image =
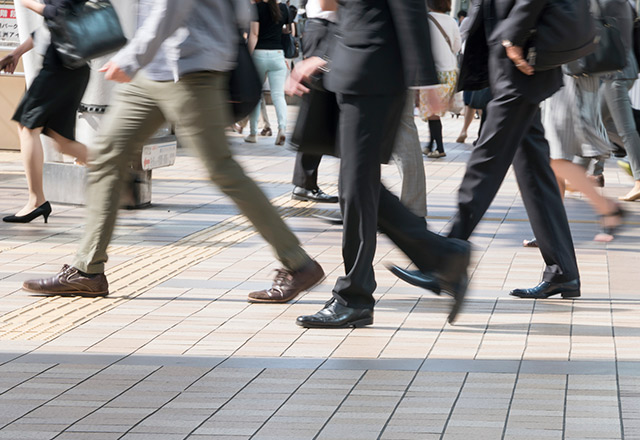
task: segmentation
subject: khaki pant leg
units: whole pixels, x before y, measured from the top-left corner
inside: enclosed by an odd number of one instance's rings
[[[93,148],[92,156],[95,157],[90,166],[86,191],[86,222],[85,229],[73,266],[86,273],[104,273],[104,265],[108,258],[107,249],[112,237],[120,202],[120,196],[123,185],[129,178],[129,164],[139,158],[141,149],[145,141],[155,133],[164,121],[164,117],[155,102],[149,95],[145,79],[140,74],[131,83],[121,86],[106,116]]]
[[[287,269],[294,270],[299,269],[308,263],[310,258],[301,247],[297,238],[286,225],[270,202],[254,181],[246,175],[243,169],[233,158],[228,146],[225,131],[231,120],[227,89],[228,79],[227,74],[216,72],[202,72],[186,75],[176,83],[158,83],[154,93],[160,104],[162,111],[170,121],[176,124],[177,135],[182,145],[195,150],[203,160],[207,168],[211,179],[225,194],[231,198],[241,211],[252,223],[265,240],[274,248],[276,256]]]

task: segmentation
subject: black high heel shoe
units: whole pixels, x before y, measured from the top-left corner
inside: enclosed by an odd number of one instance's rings
[[[48,224],[48,218],[52,211],[51,204],[47,201],[29,213],[25,215],[21,216],[13,215],[4,217],[3,220],[4,222],[13,223],[28,223],[40,216],[44,216],[44,222]]]

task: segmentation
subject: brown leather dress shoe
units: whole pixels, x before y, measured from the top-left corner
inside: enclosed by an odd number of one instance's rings
[[[294,272],[284,269],[277,269],[271,289],[253,292],[248,295],[248,301],[252,303],[282,303],[287,302],[293,299],[301,292],[310,289],[319,283],[324,277],[324,272],[320,265],[313,259],[306,266],[299,270]]]
[[[108,283],[104,274],[98,274],[92,277],[83,276],[75,267],[64,265],[61,272],[50,278],[24,281],[23,285],[23,289],[34,293],[46,295],[75,296],[95,297],[108,295]]]

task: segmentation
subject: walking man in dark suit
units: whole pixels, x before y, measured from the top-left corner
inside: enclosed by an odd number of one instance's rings
[[[308,58],[314,56],[323,57],[328,54],[333,41],[331,37],[334,32],[337,19],[337,0],[332,0],[309,0],[305,6],[308,19],[305,26],[305,30],[301,40],[303,57]],[[318,187],[318,171],[322,156],[313,154],[299,152],[296,156],[292,182],[294,186],[292,193],[292,198],[307,201],[330,203],[338,203],[338,197],[326,194]]]
[[[466,269],[469,262],[470,247],[467,241],[442,237],[427,230],[425,219],[409,212],[380,182],[381,164],[389,160],[405,102],[407,88],[434,85],[438,83],[431,52],[425,2],[421,0],[341,0],[339,30],[341,37],[332,51],[332,60],[328,66],[321,58],[313,57],[298,64],[287,87],[290,93],[302,94],[309,90],[302,84],[321,66],[330,71],[325,78],[325,88],[336,93],[339,112],[338,146],[341,159],[339,184],[340,204],[344,220],[343,251],[345,274],[338,279],[333,290],[333,298],[316,314],[298,317],[297,323],[303,327],[330,328],[368,325],[373,323],[374,292],[376,285],[372,264],[375,252],[378,226],[402,250],[423,273],[429,273],[432,277],[428,287],[438,292],[442,290],[452,293],[456,300],[449,317],[451,323],[460,308],[468,283]]]
[[[563,298],[580,297],[580,281],[573,244],[567,218],[555,177],[549,163],[549,150],[541,122],[539,104],[562,86],[562,74],[560,68],[536,72],[523,57],[523,47],[549,0],[475,0],[469,18],[471,24],[462,66],[460,81],[463,89],[479,89],[490,85],[493,97],[487,108],[487,118],[476,147],[472,152],[459,192],[459,209],[449,236],[467,240],[493,200],[511,164],[513,165],[531,225],[546,265],[542,282],[534,288],[512,290],[510,295],[527,298],[546,298],[559,293]],[[425,277],[416,272],[404,272],[403,276],[407,281],[416,283]]]

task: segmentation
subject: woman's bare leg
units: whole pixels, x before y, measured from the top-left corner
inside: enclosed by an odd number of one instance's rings
[[[29,196],[27,204],[21,210],[16,213],[17,216],[22,216],[29,213],[39,206],[46,202],[46,200],[43,189],[43,170],[44,154],[40,138],[41,128],[32,129],[19,125],[19,133],[21,152],[28,188]]]
[[[53,139],[56,149],[63,154],[71,156],[76,158],[78,163],[84,165],[88,163],[88,148],[83,144],[65,137],[50,129],[46,134]]]
[[[611,200],[603,196],[599,193],[591,180],[589,180],[584,169],[570,161],[558,159],[559,160],[551,160],[551,166],[560,184],[562,180],[561,191],[564,187],[564,180],[568,181],[575,190],[579,191],[585,195],[593,207],[602,217],[603,226],[608,227],[614,227],[620,225],[622,221],[621,217],[617,214],[618,210],[618,205]],[[609,241],[614,238],[600,237],[601,233],[595,238],[600,241]]]
[[[455,142],[460,143],[464,143],[467,137],[467,131],[473,119],[476,110],[468,106],[465,106],[464,111],[464,119],[463,126],[459,135]]]

